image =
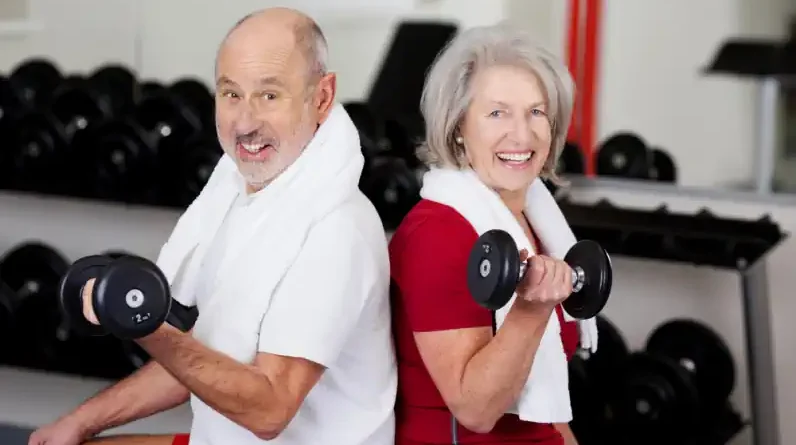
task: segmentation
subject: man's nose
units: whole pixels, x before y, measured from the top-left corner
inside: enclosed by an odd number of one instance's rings
[[[248,134],[253,133],[259,130],[262,124],[249,110],[245,110],[236,117],[234,124],[234,129],[237,134]]]

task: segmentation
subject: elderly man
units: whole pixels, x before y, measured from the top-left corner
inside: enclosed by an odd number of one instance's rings
[[[30,445],[125,444],[190,444],[212,445],[283,444],[385,445],[393,443],[396,372],[390,333],[388,252],[381,223],[371,203],[357,190],[363,162],[356,129],[340,105],[335,104],[335,75],[326,72],[326,42],[314,21],[295,11],[278,7],[255,13],[241,20],[222,42],[217,59],[217,129],[225,154],[201,194],[180,219],[156,262],[170,282],[173,298],[184,306],[198,306],[199,316],[191,334],[166,324],[137,341],[154,359],[133,375],[100,393],[57,421],[33,433]],[[101,432],[179,405],[191,399],[193,423],[189,436],[119,436],[90,439]]]

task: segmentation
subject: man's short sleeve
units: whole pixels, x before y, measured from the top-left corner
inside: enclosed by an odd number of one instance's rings
[[[393,238],[391,245],[391,270],[392,278],[399,291],[399,310],[404,310],[412,331],[418,332],[493,326],[491,312],[477,304],[470,294],[467,283],[467,264],[470,250],[477,240],[477,234],[467,221],[452,209],[445,208],[446,213],[429,215],[416,222],[406,221],[408,230]]]
[[[371,254],[372,249],[349,219],[332,216],[321,222],[312,229],[298,257],[279,285],[261,325],[258,351],[286,356],[303,358],[328,367],[334,362],[358,323],[368,296],[379,281],[377,273],[378,268]]]

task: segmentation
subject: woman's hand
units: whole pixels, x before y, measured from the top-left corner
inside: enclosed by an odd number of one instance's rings
[[[532,305],[547,308],[552,308],[568,298],[572,291],[572,270],[566,262],[542,255],[535,255],[528,260],[528,251],[524,249],[520,253],[520,260],[527,263],[528,267],[524,276],[520,281],[516,289],[519,300]]]

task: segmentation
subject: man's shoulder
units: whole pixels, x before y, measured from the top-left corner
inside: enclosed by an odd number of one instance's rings
[[[356,193],[349,199],[317,221],[310,230],[310,238],[314,235],[333,236],[334,240],[330,240],[332,244],[351,244],[352,248],[357,247],[373,249],[386,248],[387,241],[382,222],[372,203],[362,193]]]

